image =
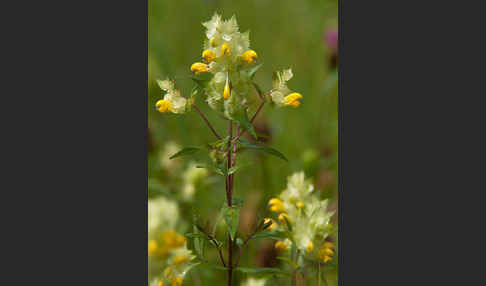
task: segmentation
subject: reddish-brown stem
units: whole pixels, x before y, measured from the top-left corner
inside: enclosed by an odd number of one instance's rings
[[[218,139],[221,139],[220,135],[218,134],[209,122],[202,112],[198,109],[196,105],[192,104],[191,104],[194,108],[200,115],[212,132]]]
[[[228,271],[228,281],[227,285],[230,286],[232,285],[233,261],[232,263],[233,257],[233,242],[230,234],[228,231],[228,265],[227,263]],[[232,182],[232,175],[226,176],[226,184],[227,204],[230,208],[232,205],[232,193],[233,189]],[[228,146],[227,161],[227,165],[228,171],[232,166],[232,145]],[[233,137],[233,122],[231,119],[229,122],[229,129],[228,133],[229,137],[228,143],[231,144]]]
[[[250,121],[250,122],[252,125],[256,117],[263,107],[265,103],[266,102],[262,101],[257,110],[253,116]],[[241,131],[239,135],[238,135],[234,138],[233,142],[236,142],[246,131],[246,129],[243,129],[243,131]]]

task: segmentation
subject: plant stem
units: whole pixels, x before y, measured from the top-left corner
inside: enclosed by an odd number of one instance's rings
[[[212,132],[217,138],[221,140],[222,139],[218,133],[215,130],[204,115],[197,107],[196,105],[192,104],[191,104],[194,108],[200,115]]]
[[[227,265],[228,269],[228,281],[227,285],[230,286],[232,285],[233,259],[233,241],[231,237],[230,233],[228,233],[228,261]],[[227,204],[230,208],[232,205],[232,196],[233,186],[232,182],[233,178],[233,174],[226,177],[226,184]],[[228,146],[227,161],[227,165],[228,171],[232,166],[232,145]],[[230,145],[232,143],[233,131],[232,132],[233,126],[233,122],[231,119],[229,122],[229,128],[228,133]]]

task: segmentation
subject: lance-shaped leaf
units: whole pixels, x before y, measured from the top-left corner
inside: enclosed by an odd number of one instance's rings
[[[193,147],[186,147],[171,156],[169,159],[173,159],[178,157],[190,155],[194,154],[199,151],[201,150],[201,148]]]
[[[259,63],[261,64],[256,65],[253,67],[249,69],[248,70],[248,75],[250,79],[254,79],[253,78],[256,72],[263,64],[264,63]]]
[[[280,158],[288,162],[288,160],[282,153],[275,149],[274,148],[262,145],[258,145],[251,142],[240,139],[239,140],[241,146],[251,149],[262,151],[266,153]]]
[[[223,217],[226,223],[228,231],[230,234],[232,240],[234,240],[238,228],[240,211],[240,207],[237,205],[229,207],[230,206],[224,205],[222,209],[222,211]]]
[[[253,126],[248,118],[248,116],[246,108],[243,108],[233,114],[231,119],[235,120],[237,122],[246,130],[256,139],[258,139],[258,138]]]

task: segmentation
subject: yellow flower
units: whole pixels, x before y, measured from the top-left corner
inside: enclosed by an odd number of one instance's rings
[[[192,64],[190,68],[192,72],[193,72],[197,75],[203,72],[208,72],[208,66],[206,64],[198,62],[197,62],[193,64]]]
[[[277,241],[274,246],[276,250],[277,249],[280,252],[284,252],[288,250],[288,246],[282,241]]]
[[[213,62],[216,57],[214,53],[210,50],[204,50],[202,54],[203,59],[208,63]]]
[[[300,105],[300,101],[299,101],[302,97],[302,95],[298,93],[291,93],[285,97],[285,101],[284,105],[287,106],[297,107]]]
[[[320,248],[317,256],[318,256],[319,259],[325,262],[331,261],[334,254],[334,253],[333,249],[335,248],[334,244],[330,242],[325,242]]]
[[[156,107],[159,112],[164,113],[171,111],[172,111],[172,104],[171,102],[167,100],[162,99],[156,102]]]
[[[275,212],[282,212],[285,210],[283,202],[280,199],[276,198],[271,198],[273,199],[269,200],[268,204],[270,207],[270,211]]]
[[[172,275],[172,269],[171,267],[167,267],[164,271],[164,275],[166,278],[170,278]]]
[[[230,50],[230,46],[228,44],[224,43],[221,47],[221,54],[224,55],[230,56],[231,55]]]
[[[158,286],[162,286],[165,284],[161,281],[159,281],[157,285]]]
[[[284,213],[281,213],[278,218],[282,223],[282,224],[286,224],[286,222],[285,217],[290,223],[291,221],[289,217],[288,214]]]
[[[229,98],[231,94],[229,83],[228,77],[227,76],[226,83],[224,89],[223,96],[225,100],[229,99]]]
[[[272,220],[274,219],[269,218],[265,218],[264,220],[264,224],[266,224],[270,222],[272,223],[268,226],[269,231],[270,230],[274,230],[277,226],[277,224]]]
[[[242,58],[242,59],[248,63],[252,63],[256,60],[257,56],[257,53],[255,51],[251,50],[247,50],[247,51],[243,53]]]
[[[314,247],[314,245],[312,241],[309,241],[306,249],[307,253],[311,253],[313,251]]]
[[[163,240],[165,246],[169,248],[177,248],[183,246],[186,241],[185,237],[179,234],[173,230],[169,230],[171,231],[167,231],[162,234],[162,242]]]
[[[181,286],[183,281],[181,277],[176,276],[172,278],[171,281],[171,286]]]
[[[173,262],[176,266],[183,263],[187,262],[189,259],[190,258],[186,255],[179,255],[175,257],[174,256]]]
[[[296,204],[299,209],[305,208],[303,207],[305,206],[304,203],[302,201],[298,201],[300,202],[296,202],[298,203]]]
[[[157,252],[158,248],[158,243],[154,240],[150,240],[148,244],[148,251],[149,255],[153,255]]]

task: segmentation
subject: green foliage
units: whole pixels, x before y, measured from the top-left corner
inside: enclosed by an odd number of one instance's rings
[[[256,150],[258,151],[262,151],[266,153],[277,157],[283,160],[288,162],[288,160],[282,153],[275,149],[271,147],[262,145],[255,144],[251,142],[240,139],[239,138],[239,143],[244,147],[250,149]]]
[[[222,214],[223,218],[226,223],[227,228],[231,238],[233,240],[235,239],[236,233],[238,228],[240,212],[240,206],[236,205],[231,206],[223,205],[222,210]]]
[[[178,157],[192,155],[196,153],[201,150],[201,148],[193,147],[187,147],[179,151],[170,157],[169,159],[173,159]]]

